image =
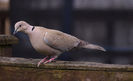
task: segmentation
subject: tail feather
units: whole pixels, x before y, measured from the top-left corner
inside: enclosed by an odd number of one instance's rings
[[[106,51],[104,48],[98,45],[91,44],[87,42],[81,40],[80,44],[77,46],[80,48],[92,49],[97,50]]]
[[[97,45],[91,44],[87,44],[89,45],[82,46],[82,48],[93,49],[97,50],[106,51],[103,47]]]

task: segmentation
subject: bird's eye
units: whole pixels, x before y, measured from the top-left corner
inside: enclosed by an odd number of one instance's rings
[[[20,28],[22,25],[19,25]]]

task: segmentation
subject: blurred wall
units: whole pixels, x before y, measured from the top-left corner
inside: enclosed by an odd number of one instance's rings
[[[128,64],[132,64],[132,60],[133,54],[132,56],[133,44],[133,37],[132,39],[133,33],[132,34],[133,28],[132,29],[133,24],[133,1],[131,0],[27,0],[11,0],[11,5],[10,3],[11,11],[11,22],[12,30],[13,32],[14,25],[17,21],[24,20],[28,22],[33,25],[37,25],[44,26],[48,28],[57,29],[73,35],[79,38],[90,42],[91,43],[98,44],[105,47],[107,50],[106,54],[102,52],[93,51],[89,50],[89,52],[77,52],[65,54],[60,57],[61,58],[65,58],[65,60],[73,60],[90,61],[94,61],[106,63],[111,63]],[[37,54],[30,44],[26,35],[18,32],[17,36],[20,40],[19,44],[14,46],[13,56],[26,57],[30,57],[34,58],[37,57],[37,58],[42,56],[37,55]]]

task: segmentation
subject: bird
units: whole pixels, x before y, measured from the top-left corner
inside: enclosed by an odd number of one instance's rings
[[[49,63],[53,61],[61,54],[65,52],[67,52],[74,49],[81,49],[81,48],[97,50],[106,51],[104,48],[98,45],[92,44],[83,40],[80,39],[76,37],[71,35],[58,30],[53,29],[49,29],[45,27],[39,26],[33,26],[28,23],[25,21],[20,21],[16,22],[16,23],[14,27],[14,33],[13,31],[14,36],[17,32],[22,32],[28,35],[30,42],[32,46],[35,50],[41,54],[45,55],[47,57],[45,57],[37,63],[37,67],[39,67],[41,63],[45,64]]]

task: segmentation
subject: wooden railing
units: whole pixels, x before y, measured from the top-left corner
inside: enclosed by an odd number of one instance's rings
[[[0,57],[0,81],[133,81],[133,66],[131,65],[122,65],[106,64],[90,62],[81,62],[63,61],[58,61],[51,63],[43,65],[42,65],[39,67],[37,67],[37,62],[41,59],[30,59],[20,58],[16,58]]]
[[[0,35],[0,56],[8,56],[8,57],[12,56],[12,46],[13,44],[17,44],[18,40],[17,38],[11,35]]]

